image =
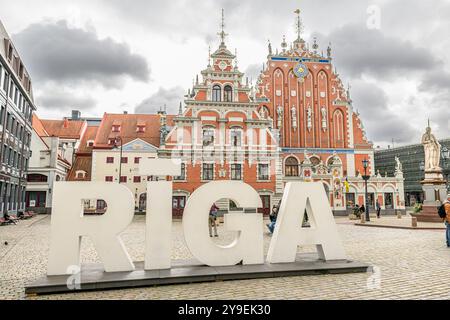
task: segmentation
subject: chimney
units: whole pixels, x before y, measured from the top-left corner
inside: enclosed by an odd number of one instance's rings
[[[66,118],[65,117],[63,127],[66,128],[70,127],[69,126],[69,120]]]
[[[123,114],[126,115],[128,114],[128,111],[124,111]]]
[[[78,110],[72,110],[72,120],[79,120],[81,117],[81,112]]]

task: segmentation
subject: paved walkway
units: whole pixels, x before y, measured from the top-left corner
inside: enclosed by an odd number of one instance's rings
[[[375,266],[376,274],[357,274],[293,277],[181,285],[71,294],[33,297],[27,297],[33,299],[267,299],[450,299],[450,250],[445,247],[444,232],[439,230],[410,230],[360,227],[344,218],[338,218],[338,228],[348,255],[352,259],[371,263]],[[24,285],[45,274],[49,243],[50,218],[46,215],[20,222],[17,226],[0,227],[0,299],[20,299],[27,298],[24,294]],[[144,259],[145,217],[137,217],[122,237],[132,258],[136,261]],[[177,221],[174,225],[174,245],[173,258],[192,258],[182,239],[181,224]],[[82,262],[98,262],[98,257],[89,239],[82,241]],[[218,241],[224,244],[230,241],[234,235],[223,231],[223,227],[219,227],[221,237]],[[265,234],[266,250],[271,237]],[[314,248],[302,248],[303,251],[310,251]],[[9,243],[6,247],[4,241]]]

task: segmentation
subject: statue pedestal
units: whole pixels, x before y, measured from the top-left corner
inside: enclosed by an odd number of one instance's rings
[[[447,189],[445,181],[442,174],[442,170],[426,171],[425,174],[425,179],[421,182],[425,197],[422,212],[416,216],[419,222],[442,222],[442,220],[438,214],[438,209],[441,205],[447,198]]]

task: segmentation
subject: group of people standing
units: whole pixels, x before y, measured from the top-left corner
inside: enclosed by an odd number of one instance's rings
[[[358,217],[366,213],[366,209],[364,205],[364,204],[360,206],[357,204],[356,204],[353,209],[353,214],[357,216]],[[381,206],[379,202],[380,201],[376,201],[376,210],[377,218],[380,218],[381,216]]]

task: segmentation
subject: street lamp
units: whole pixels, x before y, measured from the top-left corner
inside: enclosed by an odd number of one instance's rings
[[[369,208],[368,189],[368,181],[370,178],[369,174],[368,176],[367,173],[367,169],[369,165],[369,161],[366,159],[365,159],[361,162],[363,163],[364,171],[364,176],[362,177],[365,182],[365,203],[366,221],[369,222],[370,220]]]
[[[121,183],[121,179],[122,165],[123,147],[123,141],[121,137],[117,137],[115,138],[115,142],[116,148],[119,142],[120,144],[120,150],[119,167],[119,181],[118,179],[119,184]]]

